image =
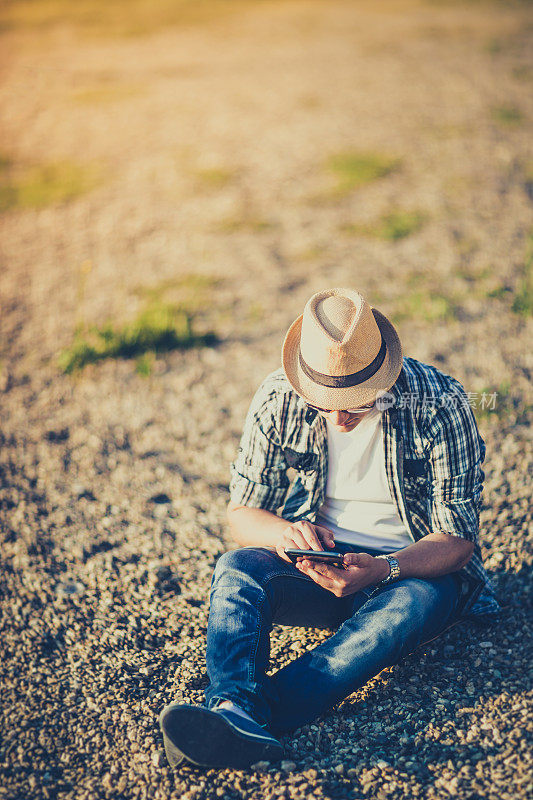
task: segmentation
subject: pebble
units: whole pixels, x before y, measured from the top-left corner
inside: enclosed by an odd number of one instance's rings
[[[260,761],[252,765],[251,769],[257,770],[258,771],[267,771],[270,767],[270,762],[268,761]]]
[[[291,772],[295,770],[296,768],[296,763],[292,761],[288,760],[282,760],[281,763],[281,767],[282,771],[287,772]]]
[[[55,589],[58,596],[67,597],[71,597],[76,595],[80,595],[84,594],[85,590],[85,586],[79,581],[68,581],[66,582],[61,582],[57,583]]]

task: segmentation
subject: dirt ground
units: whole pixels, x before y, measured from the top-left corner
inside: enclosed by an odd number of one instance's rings
[[[31,19],[1,27],[0,174],[8,189],[0,222],[0,555],[1,798],[275,798],[526,797],[530,783],[526,728],[530,648],[526,625],[531,536],[531,267],[533,262],[532,15],[527,3],[269,1],[220,6],[211,14],[130,37],[86,28],[79,20],[39,25]],[[225,521],[228,475],[250,399],[263,376],[279,366],[282,336],[311,293],[327,286],[354,286],[396,322],[406,353],[457,376],[471,393],[487,448],[482,537],[485,559],[504,607],[501,624],[483,632],[463,625],[383,674],[321,720],[286,739],[286,762],[249,771],[170,770],[165,763],[156,716],[173,699],[201,701],[206,683],[204,654],[209,582],[216,557],[230,546]],[[194,297],[199,326],[216,332],[218,345],[149,357],[143,375],[137,359],[111,359],[66,376],[58,367],[58,354],[72,343],[76,327],[126,321],[137,315],[148,292],[174,299],[186,285]],[[275,628],[272,666],[281,665],[326,635],[312,630]],[[54,201],[41,185],[43,165],[60,172],[72,196]],[[353,175],[359,155],[388,166],[371,181]]]

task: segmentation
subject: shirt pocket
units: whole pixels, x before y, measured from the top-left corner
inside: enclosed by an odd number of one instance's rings
[[[319,457],[317,453],[310,451],[298,451],[286,446],[283,451],[286,463],[295,478],[297,483],[303,487],[308,492],[313,490],[316,480],[316,475],[319,464]]]
[[[316,453],[307,451],[301,452],[288,447],[283,450],[288,467],[294,469],[298,472],[303,472],[303,473],[316,471],[318,467],[318,456]]]

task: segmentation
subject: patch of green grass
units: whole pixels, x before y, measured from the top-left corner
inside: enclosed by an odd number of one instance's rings
[[[255,302],[250,305],[247,310],[247,321],[251,323],[258,323],[262,321],[265,317],[265,310],[263,306],[260,302]]]
[[[503,285],[499,285],[494,288],[487,291],[485,296],[490,299],[501,299],[507,296],[513,290],[508,286]]]
[[[422,228],[427,219],[427,215],[419,211],[396,211],[385,215],[376,222],[368,225],[359,225],[355,224],[342,226],[342,230],[347,233],[372,237],[382,239],[386,241],[396,241],[405,238],[418,231]]]
[[[515,292],[511,308],[514,313],[525,317],[533,315],[533,232],[528,236],[528,242],[525,260],[524,262],[522,275]]]
[[[498,281],[498,271],[492,265],[483,265],[473,266],[468,259],[465,259],[455,271],[455,276],[468,285],[463,291],[468,292],[469,296],[474,297],[480,300],[489,299],[500,299],[505,297],[513,289],[509,286]]]
[[[101,181],[101,169],[94,165],[83,165],[68,161],[51,163],[28,167],[18,167],[5,160],[0,173],[0,211],[43,207],[65,203],[95,188]]]
[[[81,369],[88,364],[111,358],[136,358],[136,372],[143,376],[149,376],[152,371],[156,355],[171,350],[214,345],[219,340],[212,331],[196,332],[193,323],[197,320],[205,321],[213,312],[214,306],[210,291],[218,281],[210,276],[192,274],[169,280],[154,286],[137,288],[136,293],[143,301],[143,308],[133,320],[119,325],[110,321],[101,326],[88,326],[80,323],[75,332],[73,343],[60,353],[58,361],[60,369],[68,374]]]
[[[383,154],[368,152],[342,152],[330,156],[327,162],[328,169],[335,177],[337,182],[333,192],[337,195],[344,195],[371,182],[386,176],[399,168],[400,163],[398,159]]]
[[[210,275],[192,273],[165,280],[156,285],[148,286],[139,286],[134,290],[136,295],[145,300],[146,304],[156,305],[171,301],[191,315],[198,315],[203,308],[211,307],[212,303],[210,292],[219,283],[218,279]]]
[[[533,315],[533,232],[527,237],[526,251],[522,268],[517,280],[508,279],[503,283],[495,267],[489,265],[473,267],[466,262],[456,270],[456,276],[467,284],[469,294],[481,301],[486,300],[503,300],[513,313],[525,317]]]
[[[494,107],[491,111],[492,116],[495,121],[501,124],[509,126],[515,126],[521,124],[525,118],[523,113],[518,107],[509,105],[504,105],[502,106]]]
[[[533,67],[529,65],[523,64],[525,65],[520,65],[513,68],[512,73],[515,78],[521,81],[530,81],[533,77]]]
[[[131,98],[143,93],[144,89],[140,85],[132,84],[109,83],[105,82],[78,91],[73,94],[73,99],[76,103],[93,105],[104,104],[108,104]]]
[[[88,364],[110,358],[137,358],[137,370],[146,375],[150,364],[149,358],[139,359],[147,353],[162,353],[177,349],[188,349],[193,347],[212,346],[218,340],[213,333],[197,334],[192,330],[192,316],[174,304],[150,303],[134,320],[121,326],[109,322],[100,327],[94,326],[86,330],[78,330],[71,346],[62,351],[58,360],[60,369],[68,374],[81,369]]]
[[[144,353],[136,358],[136,372],[142,377],[149,377],[152,373],[155,357],[154,352],[150,351],[145,353]]]
[[[294,255],[293,258],[298,261],[314,261],[323,258],[328,251],[328,246],[323,243],[317,243],[311,245]]]
[[[231,183],[234,179],[236,175],[236,170],[224,168],[218,168],[214,167],[212,168],[200,169],[196,171],[195,176],[200,186],[207,189],[222,189]]]
[[[533,408],[533,404],[527,400],[519,389],[513,389],[512,381],[506,380],[499,384],[485,387],[472,397],[472,404],[475,415],[478,421],[491,420],[498,422],[509,420],[514,424],[530,425]]]
[[[396,303],[391,316],[396,323],[406,320],[420,319],[429,322],[444,320],[451,320],[457,317],[458,305],[452,297],[436,290],[431,290],[427,288],[421,288],[401,296]]]
[[[475,415],[478,420],[485,419],[492,415],[500,419],[508,415],[512,399],[511,394],[511,386],[510,381],[505,381],[497,386],[486,387],[472,397],[472,402]]]
[[[493,37],[485,44],[484,49],[491,55],[497,55],[504,50],[504,44],[502,40],[496,37]]]

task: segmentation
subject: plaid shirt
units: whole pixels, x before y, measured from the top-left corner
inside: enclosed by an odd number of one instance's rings
[[[462,578],[459,615],[473,617],[497,613],[499,608],[481,559],[478,536],[485,449],[464,389],[458,381],[435,368],[405,357],[400,375],[392,389],[381,400],[386,471],[392,496],[401,519],[414,542],[433,532],[444,532],[473,542],[475,546],[472,558],[458,574]],[[267,509],[290,521],[305,519],[313,522],[325,498],[328,462],[326,423],[322,416],[310,409],[291,387],[280,368],[266,378],[253,398],[246,420],[237,458],[231,466],[230,498],[234,504]],[[296,472],[292,483],[286,471],[290,468]]]

